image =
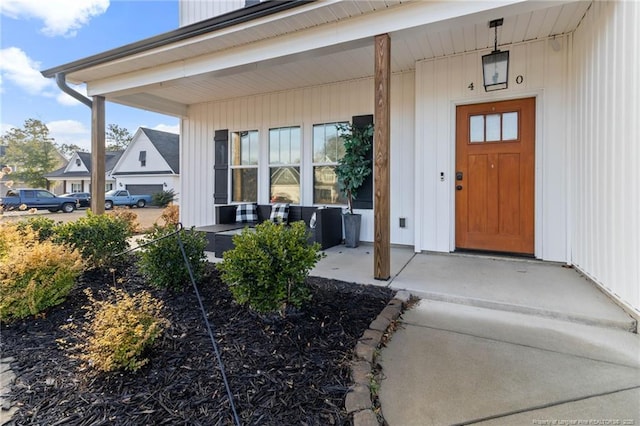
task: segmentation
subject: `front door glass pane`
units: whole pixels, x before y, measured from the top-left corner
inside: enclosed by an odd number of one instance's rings
[[[484,142],[484,115],[476,115],[470,117],[470,142],[475,143],[480,142]]]
[[[504,113],[502,119],[503,119],[502,128],[503,135],[502,140],[514,140],[518,139],[518,112],[510,112],[508,113]]]
[[[486,116],[486,141],[490,142],[491,141],[501,141],[501,114],[491,114]]]

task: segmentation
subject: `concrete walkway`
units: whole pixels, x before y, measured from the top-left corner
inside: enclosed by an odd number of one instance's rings
[[[553,319],[437,301],[422,300],[417,306],[404,314],[402,324],[382,351],[380,361],[384,376],[379,393],[383,414],[390,426],[472,424],[519,425],[572,423],[543,423],[547,421],[596,421],[614,419],[621,423],[582,423],[587,424],[640,424],[640,342],[637,335],[617,329],[591,326]]]
[[[378,358],[384,376],[379,391],[382,412],[389,426],[472,424],[503,425],[560,424],[640,424],[640,338],[629,330],[636,330],[636,321],[615,304],[592,283],[572,269],[556,264],[537,261],[461,255],[415,254],[409,249],[392,248],[392,278],[388,281],[373,280],[372,247],[366,245],[355,249],[337,247],[327,250],[328,257],[319,263],[311,274],[350,281],[408,290],[423,299],[403,315],[401,324]]]

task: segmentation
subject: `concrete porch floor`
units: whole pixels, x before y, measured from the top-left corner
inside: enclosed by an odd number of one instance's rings
[[[575,270],[561,264],[524,259],[489,256],[458,254],[416,253],[410,247],[391,247],[391,278],[387,281],[373,279],[373,245],[364,244],[354,249],[338,246],[325,250],[327,257],[320,261],[310,274],[344,281],[384,286],[399,290],[406,290],[419,298],[540,316],[584,324],[618,328],[629,331],[636,330],[636,321],[620,308],[594,284]]]

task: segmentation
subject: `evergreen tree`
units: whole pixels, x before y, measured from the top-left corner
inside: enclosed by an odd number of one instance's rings
[[[49,136],[49,130],[45,124],[36,119],[26,119],[23,128],[12,128],[0,137],[1,144],[6,145],[5,163],[17,166],[16,170],[12,173],[12,179],[22,181],[33,187],[45,187],[47,182],[44,175],[54,170],[61,165],[61,159],[54,143],[54,139]]]
[[[105,138],[107,143],[106,148],[107,151],[115,151],[124,150],[132,140],[133,138],[128,129],[121,127],[116,124],[108,124],[107,130],[105,134]]]

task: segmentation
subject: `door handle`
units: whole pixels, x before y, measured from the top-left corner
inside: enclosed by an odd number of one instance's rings
[[[457,185],[456,187],[456,191],[457,190],[459,191],[463,189],[463,186],[461,185]]]

